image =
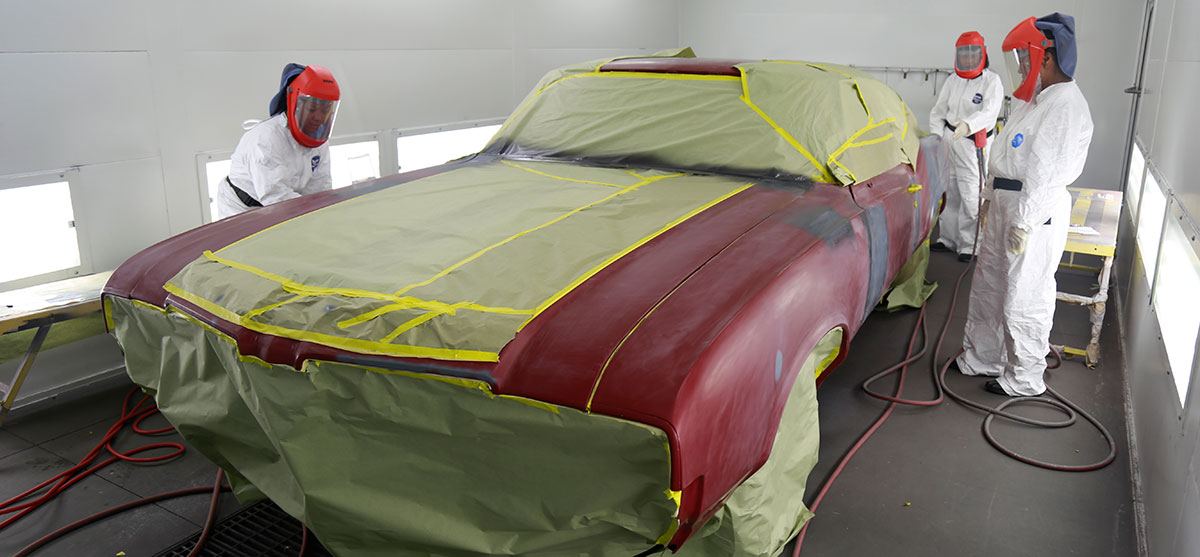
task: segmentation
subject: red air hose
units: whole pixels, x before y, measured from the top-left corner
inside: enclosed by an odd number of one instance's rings
[[[180,456],[184,451],[183,444],[171,442],[150,444],[124,452],[116,450],[112,445],[113,438],[129,423],[135,432],[146,435],[165,433],[174,429],[170,427],[153,430],[142,429],[140,425],[143,420],[159,411],[153,404],[145,408],[141,407],[150,397],[146,395],[130,409],[129,402],[138,389],[134,388],[125,396],[121,416],[92,450],[75,466],[0,504],[0,515],[13,514],[10,518],[0,523],[0,531],[48,502],[69,487],[108,465],[121,460],[140,463],[162,462]],[[133,455],[161,448],[175,449],[168,454],[151,457],[138,457]],[[112,456],[93,466],[92,465],[106,449]],[[36,494],[44,490],[42,494],[34,499]]]
[[[185,449],[182,444],[173,442],[149,444],[126,452],[118,451],[112,447],[112,441],[128,423],[136,434],[153,435],[174,431],[170,426],[153,430],[141,428],[142,421],[158,412],[157,406],[141,407],[151,396],[145,395],[133,408],[128,407],[131,397],[139,389],[135,388],[126,393],[120,417],[95,447],[75,466],[0,504],[0,515],[17,513],[0,524],[1,530],[45,504],[66,489],[89,475],[118,460],[142,463],[163,462],[182,455]],[[58,529],[16,552],[15,557],[26,557],[36,550],[57,539],[82,527],[112,515],[162,500],[203,493],[211,493],[210,508],[200,537],[188,557],[198,556],[211,533],[215,520],[219,493],[232,489],[223,484],[223,470],[219,469],[213,485],[179,490],[147,497],[102,511]],[[136,457],[132,455],[159,448],[174,448],[172,453],[153,457]],[[300,556],[305,555],[308,539],[307,528],[302,524]],[[114,455],[97,465],[88,468],[98,457],[103,449]],[[47,491],[38,498],[22,503],[48,487]]]

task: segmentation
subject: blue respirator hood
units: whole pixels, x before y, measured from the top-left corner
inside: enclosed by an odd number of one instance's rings
[[[294,63],[290,63],[285,66],[283,71],[279,90],[271,100],[269,106],[269,115],[272,116],[285,112],[287,105],[287,87],[296,77],[306,69],[306,66]]]
[[[1038,29],[1049,32],[1052,36],[1057,54],[1057,62],[1060,68],[1067,77],[1073,78],[1077,64],[1077,52],[1075,36],[1075,19],[1071,16],[1056,12],[1036,20],[1035,25]]]

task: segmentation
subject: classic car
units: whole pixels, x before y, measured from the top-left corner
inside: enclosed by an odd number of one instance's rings
[[[817,451],[816,383],[845,357],[848,342],[882,298],[921,291],[928,236],[941,198],[945,156],[938,137],[923,135],[898,94],[862,71],[829,63],[698,59],[686,48],[653,56],[588,62],[551,71],[519,105],[484,151],[465,159],[267,206],[178,235],[136,254],[115,272],[104,292],[107,321],[125,351],[129,376],[156,397],[160,410],[194,447],[225,470],[239,499],[269,498],[304,523],[333,553],[350,555],[453,554],[631,555],[662,548],[688,555],[777,554],[810,515],[800,499]]]

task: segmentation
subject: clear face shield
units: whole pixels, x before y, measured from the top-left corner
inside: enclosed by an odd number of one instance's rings
[[[977,69],[982,65],[983,59],[983,45],[964,45],[956,47],[956,69],[960,72],[971,72]]]
[[[1010,89],[1009,93],[1012,94],[1019,89],[1026,79],[1030,74],[1032,68],[1028,49],[1021,48],[1003,52],[1010,85]]]
[[[297,98],[294,119],[297,127],[303,134],[316,141],[324,141],[330,136],[333,126],[339,101],[333,101],[305,95],[301,95]]]

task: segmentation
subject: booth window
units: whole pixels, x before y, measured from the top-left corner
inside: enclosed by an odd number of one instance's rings
[[[330,146],[330,167],[332,186],[335,189],[379,177],[379,143],[375,140]]]
[[[1142,190],[1141,203],[1136,229],[1137,245],[1141,255],[1147,277],[1152,277],[1155,271],[1159,248],[1159,244],[1166,205],[1166,197],[1152,171],[1146,173],[1144,186]]]
[[[209,215],[209,222],[217,220],[217,204],[218,188],[224,181],[229,174],[231,163],[231,159],[225,159],[205,163],[205,176],[207,184]]]
[[[81,263],[69,182],[63,181],[42,184],[0,189],[0,236],[5,239],[0,245],[0,290],[4,290],[6,283],[79,267]]]
[[[1182,405],[1186,398],[1196,347],[1197,334],[1200,329],[1200,286],[1200,258],[1197,254],[1197,232],[1195,226],[1183,212],[1178,203],[1173,203],[1163,231],[1162,244],[1154,290],[1154,304],[1170,366]]]
[[[1129,172],[1128,180],[1124,196],[1125,204],[1130,214],[1132,222],[1136,222],[1138,211],[1138,202],[1141,196],[1146,164],[1142,151],[1136,142],[1134,142],[1131,149]]]
[[[476,153],[483,149],[499,129],[501,125],[491,125],[402,136],[397,139],[397,157],[400,173],[439,165],[458,158]]]

